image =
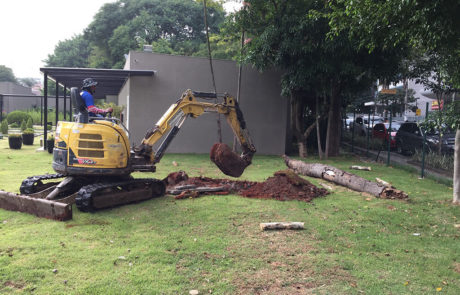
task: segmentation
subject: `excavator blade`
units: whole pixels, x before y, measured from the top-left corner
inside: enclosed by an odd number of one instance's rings
[[[67,220],[72,219],[72,204],[70,204],[54,201],[38,198],[34,198],[30,196],[24,195],[18,195],[13,193],[2,191],[0,189],[0,208],[12,211],[16,211],[28,213],[34,215],[38,217],[42,217],[55,220],[63,221]]]
[[[211,147],[210,157],[211,161],[215,163],[218,168],[225,174],[234,177],[240,177],[244,171],[246,167],[250,164],[245,161],[237,154],[233,152],[229,146],[223,143],[216,143]]]

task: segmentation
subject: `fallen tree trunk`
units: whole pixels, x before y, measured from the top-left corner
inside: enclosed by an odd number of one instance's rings
[[[331,166],[316,163],[312,164],[297,160],[293,160],[286,156],[283,156],[286,164],[289,168],[300,174],[317,178],[321,178],[346,187],[356,191],[368,193],[377,197],[387,199],[407,199],[408,195],[402,191],[398,190],[393,187],[388,187],[378,183],[370,181],[358,176]]]

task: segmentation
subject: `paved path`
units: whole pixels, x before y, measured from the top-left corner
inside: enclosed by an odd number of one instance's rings
[[[394,152],[390,152],[390,164],[395,164],[407,166],[415,168],[421,175],[421,168],[420,166],[410,162],[411,158],[403,156]],[[388,151],[386,150],[380,152],[378,159],[377,158],[378,152],[369,149],[369,158],[375,161],[382,161],[383,163],[387,163]],[[425,176],[431,176],[437,178],[445,179],[453,182],[453,177],[442,173],[437,172],[429,168],[425,167],[424,174],[425,172]],[[360,147],[354,146],[354,153],[361,155],[366,155],[366,149]],[[347,146],[351,148],[350,144],[343,142],[343,145]]]

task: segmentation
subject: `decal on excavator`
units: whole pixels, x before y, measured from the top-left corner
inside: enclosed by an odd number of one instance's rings
[[[77,160],[79,164],[88,165],[95,165],[97,162],[91,159],[81,158],[77,158]]]

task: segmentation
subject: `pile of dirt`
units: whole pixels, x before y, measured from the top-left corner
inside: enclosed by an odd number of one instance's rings
[[[283,201],[288,200],[298,200],[308,202],[317,197],[325,196],[330,193],[325,189],[319,188],[299,176],[290,170],[285,170],[276,172],[273,177],[268,178],[265,182],[258,183],[250,188],[241,192],[244,197],[255,198],[274,199]]]
[[[317,197],[325,196],[329,193],[326,189],[318,188],[306,180],[289,170],[275,172],[273,177],[268,178],[265,182],[237,181],[226,179],[216,179],[205,177],[196,177],[190,178],[185,176],[183,171],[171,173],[168,177],[168,191],[175,191],[179,194],[176,198],[180,199],[189,197],[194,198],[204,194],[210,194],[214,195],[221,194],[236,194],[250,198],[285,200],[298,200],[308,202]],[[220,187],[221,191],[206,192],[200,191],[199,193],[193,188],[205,188],[203,187],[214,188]],[[177,188],[184,188],[182,192],[177,192]],[[171,179],[181,179],[177,182],[172,182]],[[176,177],[179,173],[181,177]]]

